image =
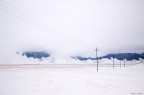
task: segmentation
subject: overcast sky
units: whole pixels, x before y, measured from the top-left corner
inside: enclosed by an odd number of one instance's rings
[[[6,51],[17,52],[15,51],[34,50],[46,50],[56,55],[62,56],[63,55],[77,55],[90,56],[94,56],[94,50],[97,46],[99,49],[99,55],[102,55],[110,53],[125,52],[143,52],[144,50],[144,0],[0,0],[0,51],[5,53]]]

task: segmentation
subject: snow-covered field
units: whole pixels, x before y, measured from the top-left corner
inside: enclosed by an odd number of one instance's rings
[[[66,65],[68,66],[62,65],[56,66],[48,65],[28,65],[30,66],[24,65],[18,66],[16,65],[11,68],[11,66],[7,66],[7,67],[0,65],[0,95],[144,95],[144,65],[142,62],[141,64],[131,65],[133,66],[119,67],[114,67],[116,68],[108,67],[101,67],[99,68],[99,72],[97,72],[96,67],[97,66],[91,65],[76,65],[78,66],[70,65]]]

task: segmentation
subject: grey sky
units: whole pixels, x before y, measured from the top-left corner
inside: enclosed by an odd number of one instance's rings
[[[43,50],[47,50],[57,55],[75,55],[80,54],[84,56],[94,56],[94,50],[96,46],[100,49],[99,53],[101,55],[109,53],[124,52],[139,52],[144,51],[144,42],[143,44],[144,36],[144,0],[0,0],[0,42],[1,44],[0,51],[3,52],[8,50],[13,52],[23,50],[34,49]]]

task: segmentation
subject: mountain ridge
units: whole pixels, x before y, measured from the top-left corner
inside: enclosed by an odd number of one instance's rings
[[[119,60],[125,60],[123,59],[128,60],[137,60],[141,59],[139,58],[144,59],[144,53],[116,53],[114,54],[110,53],[112,54],[107,54],[107,55],[96,58],[88,57],[74,56],[70,57],[77,60],[85,61],[86,60],[94,60],[106,58],[108,59],[115,58]],[[46,58],[50,57],[51,55],[45,51],[24,51],[26,52],[22,52],[22,54],[20,55],[25,56],[28,58],[32,57],[32,58],[36,59],[37,57],[37,59]],[[18,51],[17,54],[19,54]]]

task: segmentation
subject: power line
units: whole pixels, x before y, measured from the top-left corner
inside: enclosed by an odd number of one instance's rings
[[[40,26],[32,22],[25,20],[27,19],[22,18],[19,16],[14,14],[2,9],[0,9],[0,11],[2,11],[17,18],[21,20],[34,26],[41,29],[42,30],[46,32],[50,32],[49,31],[41,27],[38,27]]]
[[[53,34],[50,33],[54,33],[53,35],[58,41],[58,38],[62,37],[63,39],[68,40],[71,42],[72,42],[68,37],[68,39],[64,37],[67,37],[67,35],[55,28],[44,23],[40,20],[31,16],[32,15],[29,15],[26,13],[15,7],[3,0],[1,0],[0,6],[1,4],[0,8],[1,6],[0,11],[1,11],[5,13],[13,16],[21,20],[34,26],[37,28],[41,29],[42,31],[47,32],[51,35]],[[56,37],[56,36],[57,33],[57,36],[60,36],[58,37]],[[57,30],[59,31],[56,31]]]
[[[27,19],[22,18],[19,16],[9,12],[3,9],[0,9],[0,11],[4,12],[15,17],[19,19],[32,25],[39,28],[44,31],[46,32],[50,32],[49,31],[41,27],[40,27],[36,24],[26,20]]]
[[[20,19],[24,19],[22,20],[28,23],[38,27],[47,32],[51,32],[52,31],[55,32],[57,31],[53,30],[51,26],[45,24],[41,21],[36,18],[33,17],[20,10],[13,6],[2,0],[0,1],[2,2],[1,5],[2,7],[7,9],[12,11],[3,10],[3,9],[0,10],[8,14],[18,17]],[[51,31],[50,31],[47,30],[50,30],[46,27],[51,27]]]
[[[5,1],[2,0],[3,4],[6,4],[7,8],[9,8],[13,10],[18,13],[22,14],[23,16],[27,17],[36,22],[40,22],[41,25],[48,26],[52,28],[52,26],[48,25],[47,25],[38,19],[34,17],[33,17],[30,15],[26,13],[15,7],[11,5]],[[7,7],[7,5],[8,5],[8,6]]]

